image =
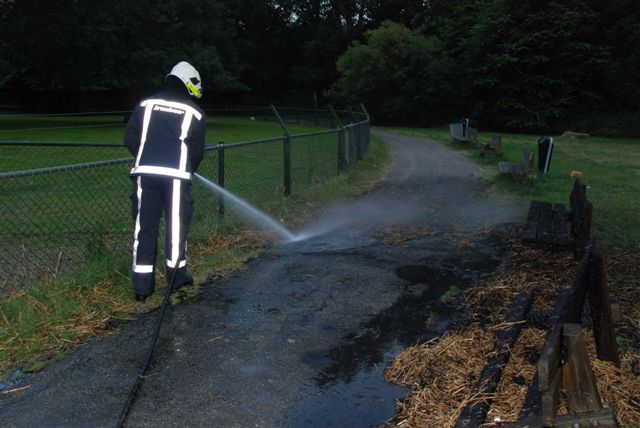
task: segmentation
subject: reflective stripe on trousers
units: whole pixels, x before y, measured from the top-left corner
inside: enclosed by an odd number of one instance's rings
[[[175,283],[180,284],[184,281],[186,274],[186,241],[193,210],[193,199],[191,193],[191,182],[162,176],[145,175],[133,177],[132,212],[134,223],[133,259],[132,270],[132,284],[137,294],[148,295],[152,294],[155,289],[155,263],[157,255],[157,242],[161,217],[164,210],[166,227],[165,242],[165,248],[167,280],[171,278],[174,266],[178,265]]]

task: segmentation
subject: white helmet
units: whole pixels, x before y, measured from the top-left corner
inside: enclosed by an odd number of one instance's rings
[[[173,67],[170,73],[166,77],[171,75],[176,77],[184,83],[190,95],[198,99],[202,97],[202,88],[200,76],[197,70],[189,63],[185,61],[181,61]]]

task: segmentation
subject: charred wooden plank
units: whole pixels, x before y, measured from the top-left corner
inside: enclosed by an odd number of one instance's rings
[[[527,321],[530,326],[534,326],[548,331],[550,327],[551,309],[533,308],[528,312]]]
[[[569,244],[567,222],[567,217],[564,204],[551,204],[553,203],[534,200],[530,205],[525,226],[522,235],[523,240],[527,242],[541,242],[541,243],[565,246]]]
[[[542,207],[542,201],[533,200],[530,205],[526,222],[522,237],[524,241],[531,242],[535,242],[537,239],[539,220],[540,214]]]
[[[564,204],[538,201],[532,201],[528,214],[527,221],[522,236],[526,242],[539,242],[545,244],[560,246],[572,245],[576,259],[581,259],[590,236],[593,206],[586,198],[586,191],[587,187],[580,179],[576,179],[569,197],[571,210],[566,213]]]
[[[524,323],[520,321],[526,320],[526,315],[531,306],[533,299],[534,293],[532,291],[516,296],[507,315],[505,323],[508,327],[500,331],[493,349],[474,387],[475,390],[483,394],[491,394],[495,392],[501,377],[503,370],[507,363],[513,346]],[[455,426],[457,428],[475,427],[484,422],[489,406],[487,400],[467,405],[462,411]]]
[[[553,205],[548,202],[542,202],[541,210],[539,219],[538,234],[538,241],[545,244],[554,244],[554,238],[552,234],[552,209]]]
[[[565,246],[569,243],[565,209],[564,204],[557,204],[553,204],[552,211],[552,226],[553,244],[561,246]]]
[[[528,389],[523,406],[516,422],[513,426],[516,427],[522,427],[526,426],[537,427],[542,425],[542,409],[541,394],[539,391],[537,373],[533,378],[532,382]]]

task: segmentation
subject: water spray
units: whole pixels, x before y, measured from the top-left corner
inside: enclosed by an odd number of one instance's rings
[[[299,235],[295,235],[275,220],[256,208],[246,201],[213,182],[196,173],[193,175],[200,180],[206,187],[224,197],[242,209],[242,214],[257,223],[268,228],[277,233],[284,243],[293,242],[303,239]]]

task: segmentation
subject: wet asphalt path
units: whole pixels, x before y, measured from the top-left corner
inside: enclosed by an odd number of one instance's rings
[[[462,290],[499,267],[502,257],[485,234],[489,227],[521,216],[514,207],[487,195],[478,168],[461,155],[428,140],[378,132],[388,143],[395,161],[389,173],[367,194],[326,210],[314,226],[328,232],[306,241],[276,247],[249,263],[246,270],[206,286],[196,298],[168,309],[149,374],[128,419],[128,427],[183,426],[224,427],[373,427],[394,416],[394,399],[404,396],[406,390],[386,383],[382,377],[385,366],[402,348],[441,333],[461,314],[441,297],[453,286]],[[155,322],[155,313],[120,326],[118,333],[93,340],[77,349],[72,355],[36,374],[26,375],[18,386],[29,386],[20,393],[0,395],[0,421],[4,427],[113,427],[142,364]]]

